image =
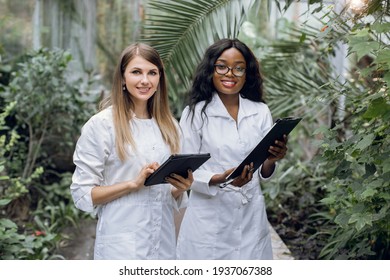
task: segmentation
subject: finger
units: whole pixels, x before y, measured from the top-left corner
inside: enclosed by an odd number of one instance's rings
[[[186,178],[183,177],[183,176],[173,173],[169,175],[169,177],[174,179],[180,182],[185,182]]]
[[[283,158],[286,154],[287,148],[282,149],[275,147],[271,147],[269,151],[271,154],[272,155],[277,158]]]
[[[270,149],[278,153],[285,154],[286,154],[287,148],[288,150],[287,146],[285,146],[284,144],[280,146],[270,146]]]
[[[272,153],[277,153],[275,154],[281,153],[283,152],[283,148],[282,148],[275,146],[270,146],[270,147],[269,151],[271,152],[272,150]]]
[[[150,167],[154,169],[154,170],[158,169],[159,165],[157,162],[152,162],[154,163],[150,164]]]
[[[151,174],[152,172],[153,174],[155,170],[152,168],[149,167],[145,169],[146,173]]]
[[[223,173],[224,178],[225,178],[232,173],[235,168],[234,167],[227,170]]]
[[[253,163],[252,161],[250,165],[248,165],[248,170],[246,178],[245,178],[248,183],[253,177],[254,168],[253,167]]]
[[[153,162],[155,163],[148,164],[143,167],[141,171],[142,172],[146,172],[146,174],[150,174],[154,172],[158,167],[158,163],[157,162]]]
[[[272,149],[270,149],[268,150],[271,155],[275,157],[278,157],[279,153],[276,151]]]
[[[190,182],[186,180],[185,182],[179,181],[177,179],[170,177],[165,177],[166,181],[172,185],[177,189],[182,190],[186,190],[190,188],[191,184]]]
[[[167,178],[170,178],[174,180],[174,181],[169,181],[171,182],[175,182],[175,181],[179,183],[182,184],[186,185],[187,186],[186,188],[191,185],[193,181],[193,176],[192,179],[188,178],[185,178],[180,175],[174,173],[172,174]],[[192,173],[191,171],[191,175],[192,177]]]
[[[251,175],[253,175],[254,171],[254,165],[252,161],[250,165],[250,170],[249,170]]]
[[[254,171],[254,164],[255,163],[251,162],[249,171],[252,175]]]
[[[245,165],[240,177],[242,178],[240,179],[244,179],[246,178],[248,173],[249,173],[249,169],[250,169],[249,165]]]
[[[189,169],[188,172],[188,178],[187,178],[191,183],[192,185],[193,180],[194,182],[193,173],[191,169]]]
[[[155,169],[152,164],[148,164],[146,165],[142,168],[141,172],[143,172],[143,171],[148,173],[153,172],[154,172]]]
[[[276,147],[282,148],[286,147],[286,146],[285,142],[278,140],[275,141]]]

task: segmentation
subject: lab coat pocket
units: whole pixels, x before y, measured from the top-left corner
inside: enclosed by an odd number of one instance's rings
[[[256,226],[255,235],[256,233],[255,240],[255,247],[254,245],[255,250],[252,257],[254,259],[272,259],[272,248],[268,221],[266,211],[264,198],[263,194],[257,197],[256,202],[261,207],[257,210],[255,214]]]
[[[131,259],[135,259],[135,236],[134,232],[127,232],[125,233],[115,234],[109,235],[97,236],[95,244],[95,259],[122,260],[127,259],[127,260]]]
[[[259,195],[256,200],[255,203],[260,206],[259,207],[258,211],[255,212],[255,214],[257,242],[261,243],[265,237],[269,235],[269,225],[266,212],[264,197],[263,195]]]

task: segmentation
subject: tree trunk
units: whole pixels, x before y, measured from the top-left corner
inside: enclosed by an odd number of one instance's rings
[[[41,7],[42,5],[41,0],[36,0],[35,3],[35,5],[33,17],[33,49],[39,49],[41,46]]]

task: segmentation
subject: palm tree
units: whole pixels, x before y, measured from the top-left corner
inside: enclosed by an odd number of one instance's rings
[[[184,96],[190,84],[192,75],[206,48],[217,40],[223,38],[233,38],[241,36],[240,32],[242,25],[247,18],[255,13],[255,17],[260,18],[262,24],[269,19],[268,14],[273,1],[280,10],[288,8],[292,1],[250,0],[177,0],[163,1],[151,0],[148,6],[141,36],[141,40],[153,46],[159,51],[167,69],[169,83],[171,103],[176,114],[182,111],[185,100]],[[265,24],[265,30],[260,30],[253,38],[248,38],[248,43],[261,59],[267,86],[269,104],[276,116],[287,115],[298,108],[305,106],[314,99],[318,101],[319,92],[325,93],[327,89],[321,87],[326,81],[328,72],[320,68],[324,65],[316,61],[318,54],[320,50],[313,49],[313,44],[316,33],[308,28],[305,32],[305,40],[301,41],[302,31],[298,30],[290,30],[290,40],[283,39],[276,42],[270,42],[266,35],[268,29]],[[306,57],[304,64],[298,57]],[[312,109],[316,112],[324,112],[316,108]],[[323,108],[328,108],[322,103],[318,103]],[[286,6],[281,6],[282,1]],[[311,56],[311,60],[306,59]]]
[[[254,0],[175,0],[165,1],[151,0],[146,11],[145,23],[142,30],[141,40],[155,47],[160,53],[166,67],[170,88],[170,96],[175,106],[174,110],[177,112],[181,111],[183,104],[183,95],[190,83],[192,75],[206,48],[215,41],[222,38],[233,38],[238,36],[240,28],[246,16],[260,1]]]

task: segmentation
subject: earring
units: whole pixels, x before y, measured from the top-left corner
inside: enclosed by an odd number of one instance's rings
[[[125,90],[126,92],[126,86],[124,84],[122,88],[124,92]]]

